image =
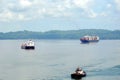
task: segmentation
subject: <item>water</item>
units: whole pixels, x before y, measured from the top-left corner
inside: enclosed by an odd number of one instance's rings
[[[85,70],[87,74],[88,75],[84,78],[81,79],[84,80],[119,80],[120,78],[120,40],[101,40],[100,42],[96,43],[85,44],[81,44],[79,40],[34,40],[36,45],[36,49],[34,50],[25,50],[20,48],[21,44],[27,40],[0,40],[0,80],[73,80],[75,79],[71,79],[70,74],[73,73],[78,66],[82,67],[84,71]]]

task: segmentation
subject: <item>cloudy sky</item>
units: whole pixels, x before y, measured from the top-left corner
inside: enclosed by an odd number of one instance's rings
[[[58,30],[69,30],[88,29],[105,29],[114,30],[119,29],[120,31],[120,0],[0,0],[0,32],[17,31],[25,30],[34,31],[39,31]]]

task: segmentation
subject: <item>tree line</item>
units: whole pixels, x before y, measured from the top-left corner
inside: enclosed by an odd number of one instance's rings
[[[1,40],[4,39],[2,40],[7,39],[79,39],[84,36],[87,35],[96,35],[100,37],[100,39],[120,39],[120,30],[116,30],[112,31],[113,30],[98,29],[82,29],[78,30],[70,30],[64,31],[58,30],[54,30],[43,32],[37,32],[24,30],[24,31],[9,32],[5,32],[7,33],[0,32],[0,38]]]

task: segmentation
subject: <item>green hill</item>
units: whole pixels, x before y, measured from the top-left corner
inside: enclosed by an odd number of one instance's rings
[[[1,41],[3,39],[78,39],[83,36],[86,35],[97,35],[101,38],[99,39],[120,39],[120,30],[113,30],[115,31],[100,29],[83,29],[79,30],[71,30],[65,31],[55,30],[44,32],[40,32],[26,31],[27,30],[23,31],[11,32],[4,33],[0,32],[0,37]]]

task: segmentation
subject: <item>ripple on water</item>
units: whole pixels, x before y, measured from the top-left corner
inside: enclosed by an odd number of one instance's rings
[[[117,65],[109,68],[103,69],[98,69],[96,70],[97,69],[89,70],[87,72],[89,77],[90,76],[119,76],[120,74],[120,65]]]

